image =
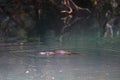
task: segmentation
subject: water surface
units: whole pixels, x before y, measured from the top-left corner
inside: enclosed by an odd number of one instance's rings
[[[65,46],[57,45],[53,47],[52,47],[49,45],[44,45],[33,43],[27,43],[23,45],[15,44],[1,44],[0,47],[0,80],[120,80],[120,55],[120,51],[106,48],[94,47],[79,47],[75,45],[67,47]],[[48,56],[44,55],[44,56],[39,54],[40,51],[51,50],[53,49],[62,49],[66,50],[71,51],[78,54],[68,55],[62,55]]]

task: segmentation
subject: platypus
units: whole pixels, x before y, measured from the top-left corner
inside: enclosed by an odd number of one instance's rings
[[[68,51],[62,50],[54,50],[50,51],[43,51],[38,54],[45,55],[71,55],[73,53]]]

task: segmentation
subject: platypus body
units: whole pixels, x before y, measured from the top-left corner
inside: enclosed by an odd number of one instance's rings
[[[44,55],[71,55],[73,53],[68,51],[62,50],[53,50],[51,51],[44,51],[39,53],[39,54]]]

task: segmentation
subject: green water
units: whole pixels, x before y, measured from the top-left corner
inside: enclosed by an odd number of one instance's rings
[[[64,40],[61,44],[59,41],[55,40],[56,42],[47,41],[45,42],[27,42],[21,45],[22,44],[16,43],[4,43],[0,44],[0,80],[118,80],[120,79],[119,74],[120,76],[120,60],[119,41],[115,40],[105,40],[103,39],[87,37],[88,38],[83,37],[85,38],[79,38],[69,39],[66,41]],[[74,53],[79,53],[75,55],[60,55],[50,56],[44,55],[44,56],[39,54],[40,51],[54,50],[55,49],[62,49],[73,52]]]

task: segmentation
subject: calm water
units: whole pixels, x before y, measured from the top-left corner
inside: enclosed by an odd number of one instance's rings
[[[74,43],[74,45],[70,46],[72,44],[66,45],[48,45],[44,45],[36,43],[27,43],[23,45],[13,44],[1,44],[0,47],[0,80],[120,80],[120,51],[108,48],[102,47],[98,47],[98,48],[94,46],[95,47],[88,47],[88,46],[84,44],[85,45],[81,47]],[[45,50],[49,50],[53,49],[63,49],[74,52],[79,54],[68,55],[64,55],[46,56],[40,55],[39,52]]]

